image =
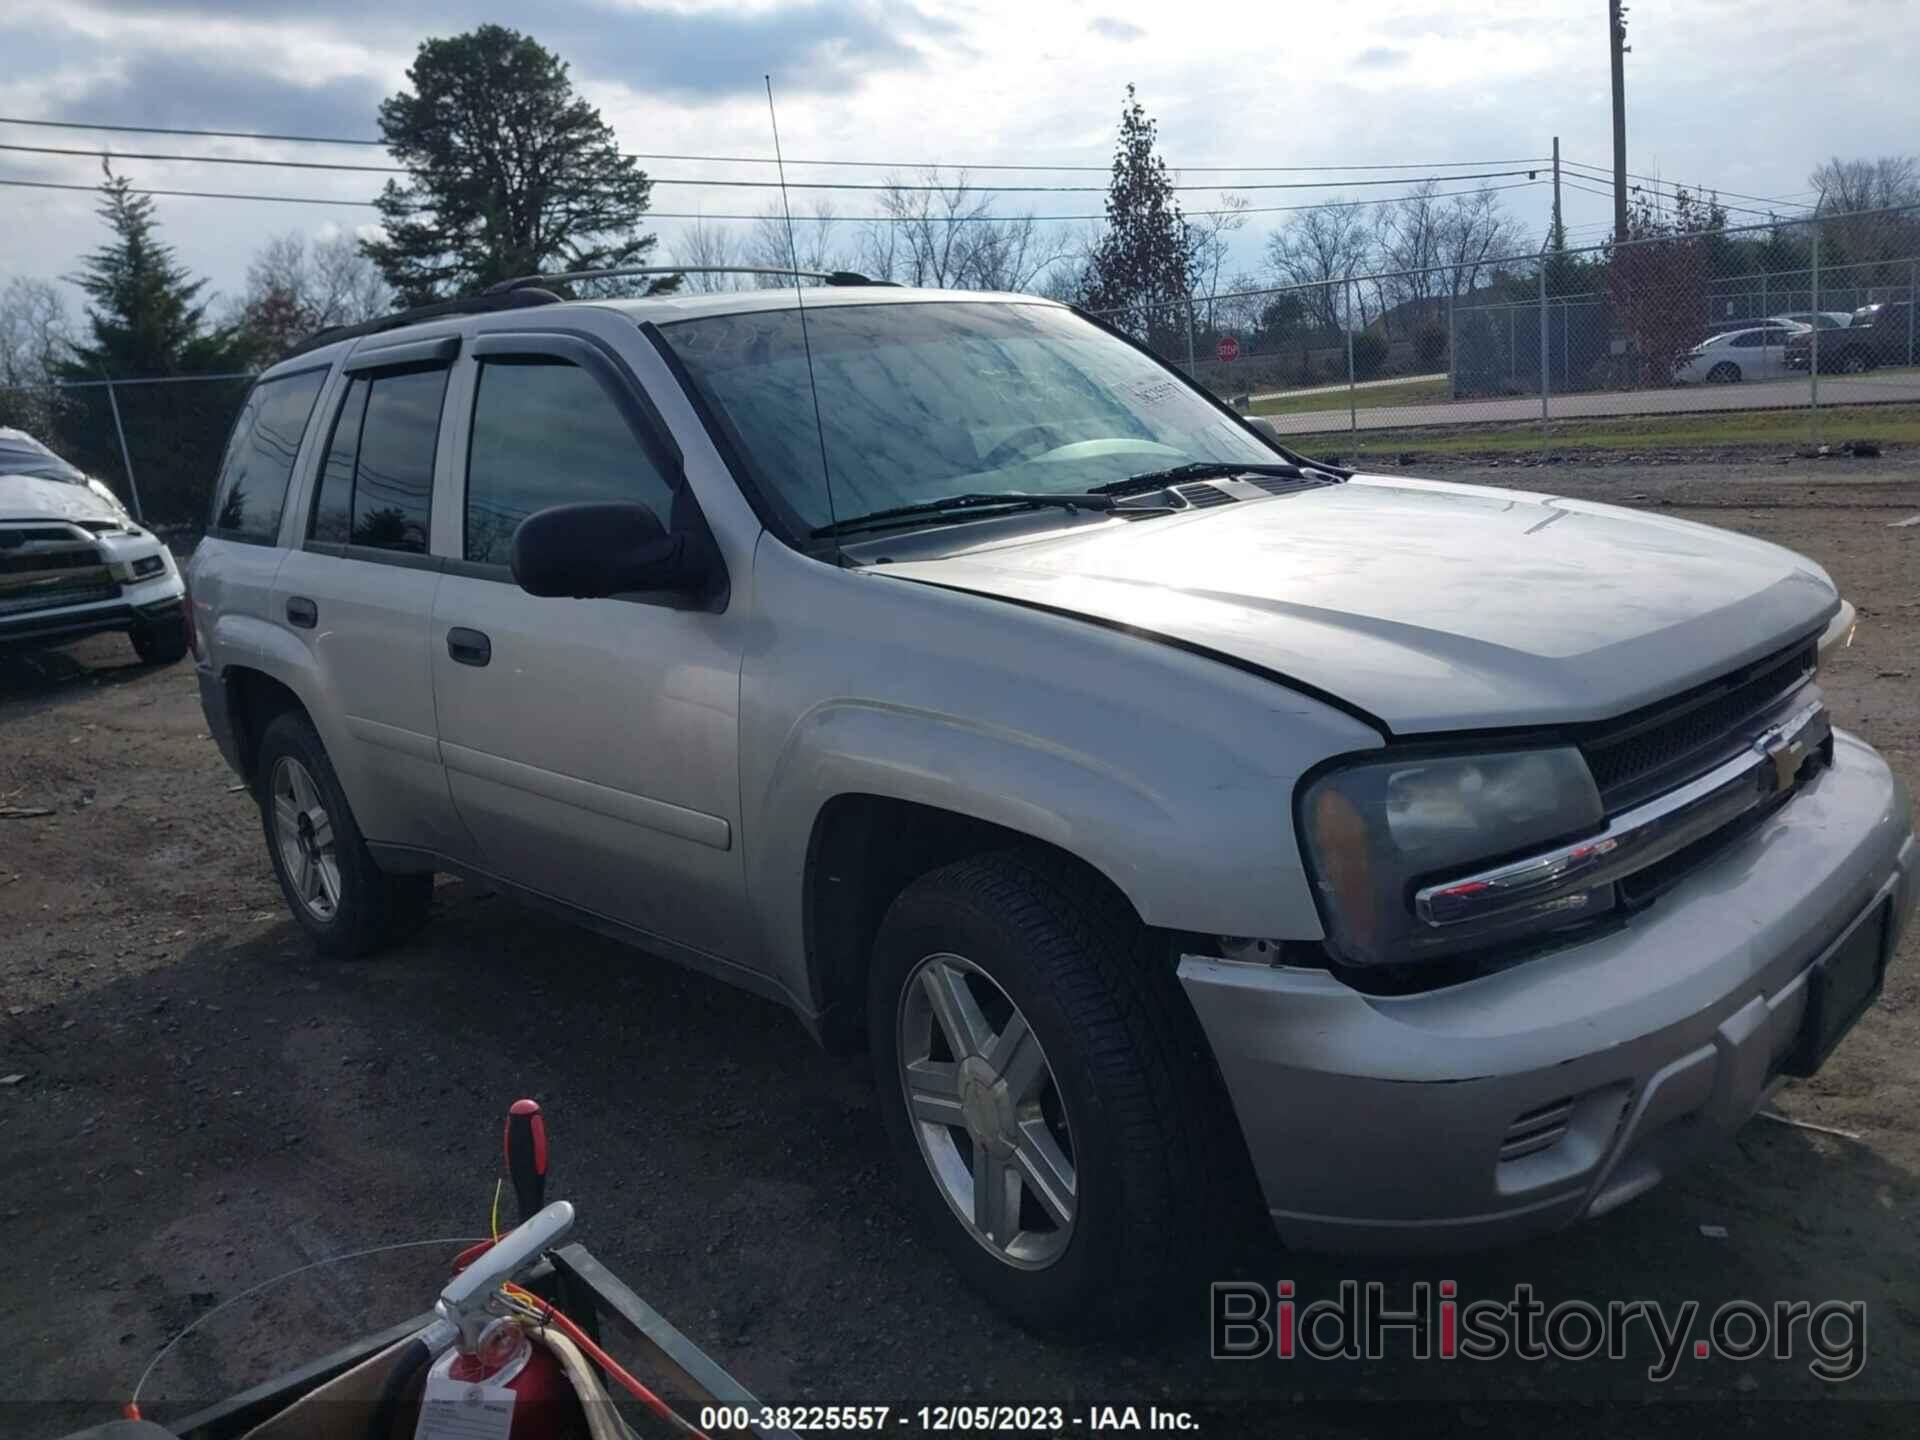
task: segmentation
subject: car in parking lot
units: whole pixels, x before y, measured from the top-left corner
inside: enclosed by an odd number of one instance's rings
[[[0,428],[0,648],[41,648],[112,630],[127,633],[138,657],[150,663],[173,663],[188,653],[182,579],[166,543],[135,521],[109,488],[76,469],[32,437],[17,429]]]
[[[396,942],[425,920],[435,872],[457,873],[778,1001],[824,1044],[868,1051],[885,1131],[916,1216],[974,1284],[1030,1322],[1136,1324],[1252,1202],[1296,1247],[1399,1250],[1485,1245],[1550,1231],[1626,1203],[1748,1117],[1783,1076],[1812,1074],[1872,1000],[1919,889],[1908,797],[1878,755],[1831,724],[1817,680],[1821,655],[1849,638],[1854,615],[1819,565],[1778,547],[1679,520],[1535,493],[1358,473],[1294,454],[1112,329],[1036,297],[912,290],[834,281],[810,290],[562,302],[537,282],[331,335],[262,375],[238,425],[190,576],[200,694],[213,738],[258,799],[267,851],[294,917],[321,950],[345,958]]]
[[[1791,327],[1808,329],[1817,328],[1827,330],[1847,328],[1851,323],[1853,311],[1809,311],[1786,313],[1770,317],[1769,322],[1779,322]]]
[[[1791,373],[1786,360],[1788,346],[1793,337],[1809,333],[1808,326],[1760,325],[1718,334],[1695,346],[1674,366],[1675,383],[1737,383],[1744,380],[1777,379]]]
[[[1845,332],[1821,335],[1818,350],[1820,373],[1859,374],[1879,367],[1909,365],[1920,361],[1920,334],[1916,333],[1914,305],[1911,300],[1871,304],[1855,311]],[[1785,350],[1786,365],[1795,372],[1804,373],[1810,369],[1814,352],[1812,331],[1789,340]]]

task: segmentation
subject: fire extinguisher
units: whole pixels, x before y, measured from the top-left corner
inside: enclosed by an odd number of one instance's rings
[[[485,1329],[473,1354],[454,1348],[436,1360],[429,1373],[429,1388],[439,1381],[506,1389],[515,1396],[508,1440],[588,1440],[590,1433],[585,1413],[575,1390],[552,1351],[530,1339],[518,1321],[502,1317]]]

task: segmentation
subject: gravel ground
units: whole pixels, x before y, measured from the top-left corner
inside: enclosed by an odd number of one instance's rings
[[[551,1113],[556,1195],[581,1207],[580,1239],[768,1402],[1148,1406],[1198,1411],[1210,1433],[1370,1434],[1396,1427],[1627,1433],[1909,1433],[1920,1395],[1920,1121],[1920,973],[1910,938],[1879,1003],[1821,1075],[1782,1094],[1782,1110],[1858,1140],[1757,1122],[1687,1175],[1587,1227],[1517,1249],[1432,1263],[1370,1264],[1249,1250],[1238,1278],[1293,1277],[1303,1298],[1332,1293],[1342,1279],[1457,1281],[1463,1300],[1532,1284],[1545,1299],[1861,1299],[1869,1312],[1867,1368],[1845,1386],[1815,1380],[1806,1359],[1686,1362],[1664,1385],[1647,1380],[1650,1348],[1584,1362],[1208,1362],[1202,1275],[1184,1312],[1150,1342],[1083,1346],[1025,1335],[974,1300],[905,1228],[860,1060],[824,1057],[777,1008],[453,882],[439,887],[434,923],[412,944],[371,962],[328,966],[305,950],[273,884],[255,811],[206,740],[189,666],[143,670],[119,636],[57,652],[0,660],[0,807],[50,807],[53,815],[0,821],[0,1079],[0,1215],[0,1302],[22,1333],[0,1435],[47,1436],[112,1415],[153,1353],[184,1324],[276,1272],[358,1246],[483,1231],[507,1100],[536,1094]],[[1861,610],[1859,641],[1830,665],[1826,686],[1837,714],[1920,784],[1920,524],[1920,457],[1867,461],[1525,467],[1423,466],[1430,474],[1627,501],[1781,540],[1824,562]],[[343,1264],[225,1312],[160,1365],[142,1399],[165,1418],[426,1306],[449,1252],[430,1248]]]

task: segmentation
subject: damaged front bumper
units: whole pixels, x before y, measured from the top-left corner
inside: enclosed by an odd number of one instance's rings
[[[1382,997],[1360,993],[1325,972],[1186,955],[1178,974],[1210,1040],[1280,1235],[1297,1248],[1407,1252],[1501,1244],[1605,1212],[1652,1187],[1709,1137],[1734,1131],[1762,1102],[1775,1079],[1804,1058],[1809,1001],[1841,958],[1878,943],[1884,964],[1915,906],[1920,864],[1903,786],[1865,743],[1836,731],[1835,762],[1787,805],[1615,931],[1499,973],[1428,993]]]

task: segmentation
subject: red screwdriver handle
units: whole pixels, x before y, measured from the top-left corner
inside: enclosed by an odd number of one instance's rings
[[[538,1102],[524,1098],[512,1103],[506,1120],[503,1144],[506,1167],[516,1196],[520,1222],[524,1223],[543,1208],[549,1156],[544,1116]]]

